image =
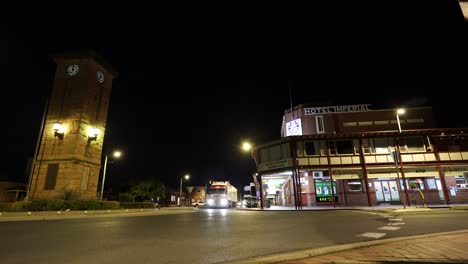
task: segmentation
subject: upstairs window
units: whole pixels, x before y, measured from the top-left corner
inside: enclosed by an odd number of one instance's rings
[[[323,116],[317,116],[315,117],[316,121],[316,125],[317,133],[325,133],[323,118]]]

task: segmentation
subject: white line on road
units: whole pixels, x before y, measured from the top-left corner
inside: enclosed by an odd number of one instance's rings
[[[403,219],[399,218],[393,218],[389,219],[389,221],[403,221]]]
[[[391,223],[387,224],[392,226],[395,225],[402,225],[406,224],[402,222],[397,222],[395,223]]]
[[[386,235],[386,233],[377,233],[367,232],[369,233],[364,233],[358,236],[360,236],[372,238],[377,238],[375,239],[382,237]]]
[[[399,229],[402,227],[387,226],[382,227],[377,229],[384,230],[389,230],[394,231]]]

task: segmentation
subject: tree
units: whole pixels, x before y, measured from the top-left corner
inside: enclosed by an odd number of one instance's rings
[[[136,185],[132,186],[129,193],[134,196],[136,201],[152,201],[156,200],[153,198],[159,197],[163,198],[165,195],[165,187],[163,183],[159,181],[155,180],[145,180],[147,181],[142,181],[137,183]]]

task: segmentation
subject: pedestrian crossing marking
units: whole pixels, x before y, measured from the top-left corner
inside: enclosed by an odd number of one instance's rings
[[[402,227],[389,226],[385,226],[377,229],[384,230],[389,230],[394,231],[399,229]]]

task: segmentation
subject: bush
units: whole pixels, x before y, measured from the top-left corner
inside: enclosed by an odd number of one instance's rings
[[[65,202],[62,200],[34,200],[30,203],[29,207],[29,211],[51,211],[62,210],[66,209]]]
[[[154,208],[155,206],[155,204],[151,202],[121,202],[120,205],[121,208],[124,209],[145,208]]]
[[[9,208],[10,203],[2,202],[0,202],[0,212],[4,212],[8,210],[7,209]]]
[[[132,195],[128,193],[119,193],[119,202],[135,202],[135,197]]]
[[[22,202],[9,203],[6,208],[6,211],[15,212],[29,211],[29,209],[31,202],[26,201],[22,201]]]
[[[101,209],[107,209],[105,210],[114,209],[120,209],[120,203],[116,201],[102,201],[101,204]]]

